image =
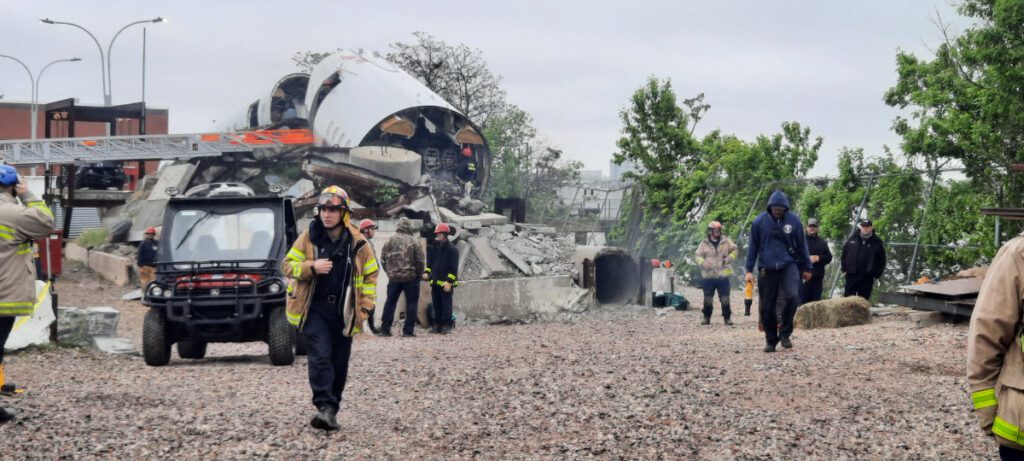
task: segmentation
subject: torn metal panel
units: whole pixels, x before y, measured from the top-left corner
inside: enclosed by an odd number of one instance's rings
[[[879,295],[879,302],[886,304],[892,304],[926,310],[941,312],[958,316],[969,317],[971,316],[976,299],[965,299],[949,300],[937,298],[932,296],[896,291],[884,292]]]
[[[903,286],[899,288],[901,291],[919,293],[919,294],[950,299],[969,297],[976,297],[980,291],[983,279],[979,278],[965,278],[963,279],[951,280],[935,283],[931,283]]]

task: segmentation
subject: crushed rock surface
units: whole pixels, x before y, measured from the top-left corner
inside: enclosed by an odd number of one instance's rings
[[[340,421],[342,431],[326,434],[307,426],[312,413],[305,357],[286,367],[271,367],[262,343],[211,345],[207,359],[195,361],[174,358],[167,367],[147,367],[140,356],[118,356],[85,349],[51,348],[8,355],[8,380],[29,387],[28,394],[1,402],[19,412],[17,421],[0,426],[1,459],[647,459],[771,460],[776,459],[995,459],[997,446],[976,427],[964,378],[967,324],[946,324],[920,329],[899,318],[876,319],[872,324],[844,329],[796,331],[793,350],[765,355],[755,316],[742,317],[742,299],[733,297],[735,327],[723,326],[717,306],[712,325],[700,326],[700,292],[687,288],[691,311],[668,311],[637,307],[599,308],[573,321],[500,326],[461,325],[448,337],[419,332],[415,339],[362,336],[356,340]],[[121,310],[120,334],[141,347],[142,304],[118,300],[125,290],[80,278],[62,281],[62,304],[87,304],[98,299]]]

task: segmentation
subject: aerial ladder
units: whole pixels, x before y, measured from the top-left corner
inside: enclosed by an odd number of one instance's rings
[[[52,205],[54,200],[51,191],[52,166],[62,165],[61,174],[68,178],[66,196],[61,197],[64,210],[63,230],[65,237],[69,232],[72,211],[76,202],[74,194],[74,173],[77,165],[104,162],[181,160],[185,161],[198,158],[221,156],[225,154],[249,152],[259,149],[280,149],[313,144],[314,138],[311,129],[289,129],[285,130],[263,130],[210,133],[144,135],[8,140],[0,141],[0,163],[16,166],[43,165],[45,170],[44,199]]]

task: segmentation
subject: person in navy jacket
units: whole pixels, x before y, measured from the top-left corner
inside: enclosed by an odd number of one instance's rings
[[[784,348],[792,348],[790,337],[793,330],[793,319],[798,304],[802,273],[803,281],[811,278],[813,266],[810,260],[802,222],[797,215],[789,211],[789,201],[782,191],[776,190],[770,196],[766,210],[756,217],[751,226],[749,248],[746,260],[746,281],[752,281],[756,262],[758,267],[758,282],[760,313],[760,322],[764,329],[766,341],[765,352],[774,352],[779,341]],[[780,311],[776,312],[777,300]]]

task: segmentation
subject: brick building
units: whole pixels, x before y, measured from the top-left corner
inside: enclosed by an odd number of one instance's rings
[[[75,99],[67,99],[39,105],[37,112],[37,138],[93,137],[97,136],[141,134],[142,105],[138,103],[108,107],[86,106],[78,105]],[[31,103],[25,102],[0,100],[0,140],[25,139],[31,138]],[[168,109],[147,107],[145,111],[145,134],[168,134],[169,113]],[[18,169],[27,176],[42,175],[42,167],[25,167]],[[124,168],[130,176],[137,177],[138,171],[137,162],[126,162]],[[149,160],[145,165],[145,174],[155,173],[159,162]]]

